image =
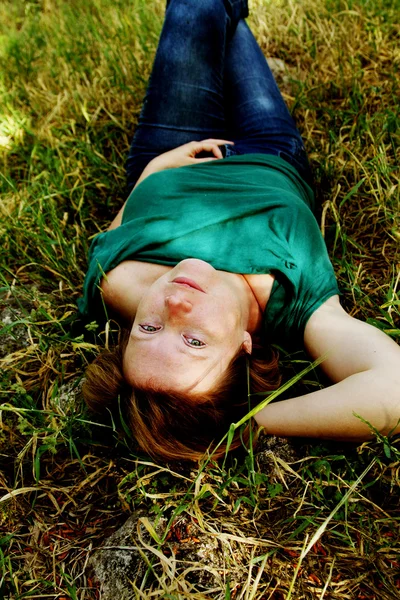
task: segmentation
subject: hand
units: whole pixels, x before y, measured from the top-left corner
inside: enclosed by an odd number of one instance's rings
[[[223,156],[219,146],[225,144],[234,144],[234,142],[225,140],[211,138],[206,140],[190,142],[158,156],[148,163],[136,183],[135,188],[150,175],[159,171],[184,166],[221,159]],[[122,223],[122,216],[126,203],[126,201],[118,214],[109,226],[109,230],[116,228]],[[199,158],[195,157],[203,151],[212,153],[213,157]]]
[[[220,145],[229,144],[233,145],[235,142],[224,140],[211,138],[206,140],[190,142],[158,156],[149,163],[149,166],[153,172],[166,169],[175,168],[205,162],[222,159],[223,155],[219,147]],[[198,154],[205,151],[212,153],[213,157],[195,158]]]

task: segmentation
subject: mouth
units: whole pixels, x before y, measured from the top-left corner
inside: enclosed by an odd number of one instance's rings
[[[177,277],[171,282],[177,284],[194,289],[195,289],[203,293],[205,293],[205,291],[194,281],[188,278],[184,277]]]

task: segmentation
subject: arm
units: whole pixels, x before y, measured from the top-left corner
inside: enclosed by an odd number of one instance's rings
[[[392,430],[399,432],[400,428],[397,424],[400,417],[400,347],[386,335],[376,328],[351,317],[341,308],[338,296],[334,296],[324,303],[311,317],[306,326],[304,340],[306,349],[313,359],[327,353],[327,358],[320,366],[332,381],[334,385],[303,396],[268,405],[256,415],[256,421],[270,433],[286,436],[320,437],[327,439],[362,441],[371,437],[371,431],[361,420],[355,417],[353,413],[360,415],[385,436]]]
[[[159,155],[150,161],[135,184],[134,189],[151,174],[168,169],[206,162],[224,158],[219,146],[225,144],[233,144],[232,141],[217,139],[208,139],[197,142],[191,142]],[[126,201],[123,206],[109,226],[108,230],[114,229],[121,224],[123,212],[126,204]],[[199,158],[195,158],[202,151],[212,153],[214,157]]]

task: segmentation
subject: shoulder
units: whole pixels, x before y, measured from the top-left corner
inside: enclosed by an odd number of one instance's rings
[[[118,265],[103,276],[101,280],[100,285],[103,301],[110,310],[125,319],[129,319],[133,309],[131,305],[131,295],[129,291],[132,287],[135,288],[135,261],[124,261]]]

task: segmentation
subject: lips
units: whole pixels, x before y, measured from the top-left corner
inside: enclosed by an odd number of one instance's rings
[[[205,291],[194,281],[188,278],[184,277],[177,277],[171,282],[181,285],[195,289],[203,293],[205,293]]]

